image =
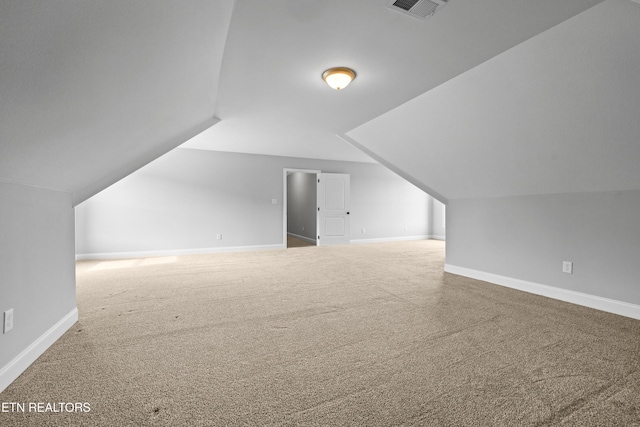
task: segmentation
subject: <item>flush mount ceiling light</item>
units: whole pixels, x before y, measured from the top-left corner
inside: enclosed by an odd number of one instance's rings
[[[355,71],[349,68],[343,67],[335,67],[329,69],[325,71],[322,75],[323,80],[332,88],[338,90],[345,88],[356,76]]]

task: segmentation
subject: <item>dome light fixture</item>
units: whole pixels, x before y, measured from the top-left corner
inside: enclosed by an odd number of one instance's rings
[[[336,67],[328,69],[322,75],[323,80],[332,88],[336,90],[340,90],[346,87],[356,76],[355,71],[349,68],[343,67]]]

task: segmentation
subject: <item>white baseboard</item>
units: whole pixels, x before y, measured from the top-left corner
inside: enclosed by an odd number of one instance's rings
[[[462,267],[449,264],[445,264],[445,272],[459,275],[531,293],[575,304],[592,308],[611,313],[640,320],[640,305],[631,304],[625,302],[601,297],[536,283]]]
[[[359,239],[353,239],[349,242],[352,244],[361,244],[376,243],[397,242],[404,241],[421,240],[425,240],[430,237],[427,235],[420,235],[416,236],[407,236],[395,237],[381,238]]]
[[[287,234],[296,238],[306,241],[310,243],[316,244],[317,243],[316,240],[305,236],[303,236],[288,232]]]
[[[446,240],[446,236],[444,235],[429,235],[428,237],[429,239],[440,240],[445,241]]]
[[[264,245],[242,246],[207,248],[144,251],[114,252],[76,254],[75,261],[92,260],[126,259],[156,257],[209,254],[237,252],[271,250],[286,249],[285,245],[279,244],[273,245]],[[349,242],[352,244],[358,244],[377,243],[420,240],[432,239],[445,240],[444,236],[424,235],[410,236],[383,238],[359,239],[354,239]],[[294,234],[295,233],[287,233],[293,236],[302,239],[311,243],[316,243],[316,241],[307,237]]]
[[[235,246],[229,247],[204,248],[186,249],[147,251],[117,252],[82,254],[76,254],[76,261],[87,260],[125,259],[172,256],[208,254],[236,252],[255,251],[285,249],[285,245],[280,244],[274,245]]]
[[[56,341],[78,321],[78,311],[75,307],[71,312],[66,315],[42,335],[5,366],[0,369],[0,393],[4,390]]]

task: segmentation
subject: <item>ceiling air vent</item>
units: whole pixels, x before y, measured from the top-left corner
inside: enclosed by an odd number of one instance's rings
[[[389,0],[388,7],[399,12],[421,19],[426,19],[432,15],[440,8],[446,4],[449,0]]]

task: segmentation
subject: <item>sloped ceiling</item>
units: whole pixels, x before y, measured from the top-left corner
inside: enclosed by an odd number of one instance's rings
[[[356,142],[446,199],[599,191],[640,190],[640,12],[640,4],[627,0],[608,0],[517,46],[397,108],[347,133]]]
[[[426,22],[387,9],[388,0],[139,0],[0,1],[0,181],[38,186],[73,193],[76,204],[179,144],[191,148],[342,160],[367,161],[382,160],[444,199],[553,191],[570,190],[634,187],[634,173],[623,187],[623,174],[634,157],[619,155],[603,165],[593,157],[577,157],[572,154],[587,144],[593,152],[606,152],[601,136],[627,146],[638,132],[628,117],[638,111],[631,72],[637,64],[637,48],[627,38],[637,39],[637,30],[629,28],[639,5],[628,0],[611,0],[589,11],[602,0],[453,0]],[[349,87],[337,93],[327,88],[319,77],[330,66],[351,66],[359,75]],[[592,62],[622,61],[623,72],[612,66],[591,70]],[[581,128],[582,119],[606,120],[607,126]],[[583,106],[601,99],[608,102],[609,112]],[[600,174],[589,181],[581,178],[592,164]],[[345,133],[365,150],[359,150],[339,137]],[[558,171],[568,165],[575,175]],[[633,58],[621,58],[623,49]],[[586,92],[581,89],[592,84],[596,87]],[[609,49],[621,42],[624,48]],[[609,71],[617,78],[605,79]]]
[[[76,203],[93,194],[217,122],[214,118],[220,67],[233,6],[233,0],[147,1],[113,0],[76,0],[54,1],[30,0],[0,1],[0,180],[74,193]]]
[[[435,87],[595,4],[601,0],[452,0],[434,16],[424,21],[396,12],[387,7],[388,0],[281,0],[277,1],[237,0],[227,41],[221,76],[217,112],[220,123],[187,143],[182,147],[301,157],[361,161],[373,160],[336,136],[374,118]],[[358,76],[348,88],[339,92],[331,91],[321,79],[322,71],[333,66],[348,66],[356,70]]]

